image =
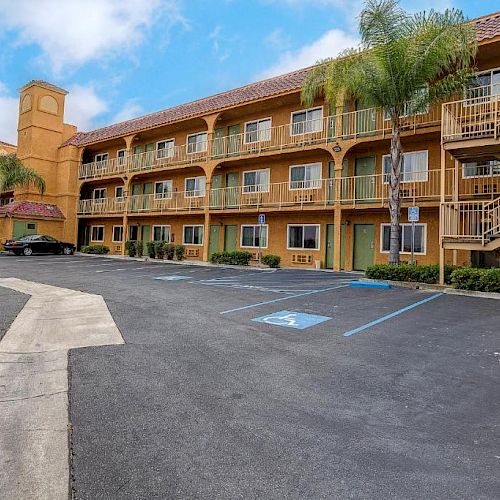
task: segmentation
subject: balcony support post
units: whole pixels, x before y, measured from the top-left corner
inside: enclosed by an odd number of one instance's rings
[[[440,184],[440,199],[439,230],[439,243],[440,247],[439,252],[439,284],[444,285],[444,280],[445,252],[443,238],[443,205],[445,201],[446,185],[446,151],[441,143],[441,161]]]
[[[333,270],[337,272],[341,270],[341,249],[342,243],[341,239],[342,209],[341,203],[342,195],[341,191],[343,163],[346,153],[346,151],[342,150],[341,151],[332,153],[334,164],[335,187],[334,194],[334,237],[333,260]]]

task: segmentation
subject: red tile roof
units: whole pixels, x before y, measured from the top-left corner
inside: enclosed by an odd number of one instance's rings
[[[16,148],[18,146],[5,142],[0,140],[0,146],[2,145],[10,147],[12,147]]]
[[[227,108],[299,90],[310,68],[309,67],[224,92],[192,102],[102,128],[87,132],[79,132],[62,144],[62,146],[72,145],[81,146],[130,134],[156,127],[220,111]],[[478,42],[500,35],[500,12],[473,20],[476,25]]]
[[[37,218],[43,218],[66,219],[57,205],[50,204],[27,201],[16,201],[0,207],[0,217],[3,216],[12,217],[21,216]]]

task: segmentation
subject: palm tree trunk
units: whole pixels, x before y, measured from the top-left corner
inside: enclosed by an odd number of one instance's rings
[[[392,127],[391,146],[390,150],[391,156],[391,168],[389,184],[389,194],[390,230],[390,246],[389,263],[396,265],[400,263],[401,233],[400,224],[401,207],[400,190],[400,183],[402,158],[400,130],[399,112],[392,119]]]

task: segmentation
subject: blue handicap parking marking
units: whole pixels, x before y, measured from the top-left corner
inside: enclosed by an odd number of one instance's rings
[[[155,277],[154,279],[158,280],[169,281],[175,281],[189,279],[193,278],[189,276],[175,275],[166,275],[168,276],[163,276]]]
[[[316,325],[331,319],[330,317],[283,310],[267,315],[252,319],[252,321],[269,324],[276,326],[281,326],[298,329],[305,329]]]

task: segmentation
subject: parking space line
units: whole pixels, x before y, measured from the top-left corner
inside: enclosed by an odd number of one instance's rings
[[[325,289],[314,290],[298,294],[292,295],[285,297],[280,297],[280,298],[249,305],[244,306],[220,312],[221,315],[248,309],[277,302],[291,299],[299,297],[328,291],[346,287],[349,285],[343,283],[342,285],[338,285],[334,287],[324,288]]]
[[[376,320],[370,322],[366,324],[344,333],[343,336],[348,337],[361,332],[371,327],[386,321],[392,318],[417,307],[433,300],[444,294],[442,293],[437,293],[424,299],[405,307],[391,313]]]

